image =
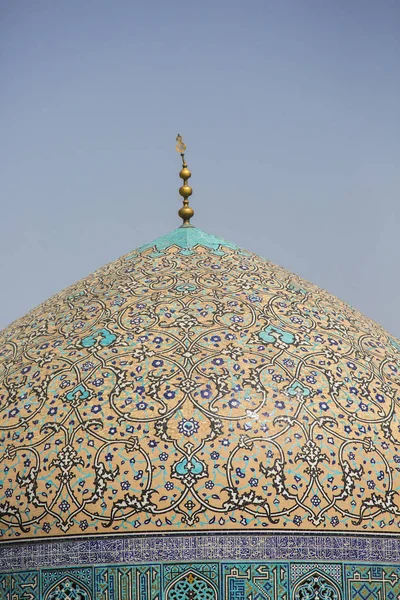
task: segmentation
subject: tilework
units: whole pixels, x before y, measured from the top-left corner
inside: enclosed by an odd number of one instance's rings
[[[207,535],[183,536],[170,535],[161,537],[145,536],[68,540],[56,540],[45,542],[4,544],[0,546],[0,571],[9,569],[28,570],[36,568],[63,567],[78,565],[120,564],[181,561],[263,561],[351,561],[375,563],[400,563],[400,537],[355,537],[308,535],[259,535],[255,534],[217,535],[211,533]]]
[[[41,600],[40,593],[41,580],[40,575],[40,571],[22,571],[24,572],[0,573],[0,599],[3,600],[15,599],[16,600],[22,599],[31,600]]]
[[[384,564],[331,563],[255,562],[206,562],[150,563],[146,565],[115,565],[62,569],[45,569],[34,571],[0,573],[0,600],[205,600],[397,600],[400,596],[400,566]]]
[[[154,253],[162,253],[169,250],[172,246],[180,249],[184,254],[189,255],[194,253],[194,248],[200,246],[218,255],[223,256],[224,252],[221,248],[227,248],[235,250],[239,250],[236,245],[213,235],[207,233],[195,227],[184,228],[180,227],[172,232],[150,243],[143,245],[135,252],[128,256],[128,260],[134,258],[138,253],[142,253],[146,250],[150,250]]]
[[[3,541],[122,535],[210,532],[269,532],[400,534],[400,515],[400,344],[377,325],[337,298],[268,261],[195,228],[180,229],[117,260],[44,303],[0,333],[0,536]]]

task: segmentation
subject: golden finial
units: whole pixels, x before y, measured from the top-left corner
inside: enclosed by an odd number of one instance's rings
[[[188,185],[188,181],[191,176],[191,173],[187,166],[184,156],[186,149],[186,145],[183,141],[182,136],[178,134],[176,140],[177,141],[176,150],[181,154],[182,160],[182,168],[179,174],[180,177],[183,181],[183,185],[179,188],[179,193],[183,198],[183,206],[178,213],[183,221],[182,227],[192,227],[190,220],[194,214],[194,210],[190,207],[188,198],[192,195],[192,188]]]

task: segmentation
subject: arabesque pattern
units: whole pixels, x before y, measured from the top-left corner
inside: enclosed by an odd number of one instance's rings
[[[151,562],[144,564],[108,565],[62,569],[46,569],[0,573],[0,597],[15,600],[127,600],[299,600],[398,600],[400,593],[400,569],[398,565],[382,564],[333,563],[269,562],[262,561],[234,563],[222,560],[222,562],[163,563]]]
[[[0,422],[1,436],[0,515],[2,539],[81,535],[216,530],[399,532],[400,512],[396,490],[400,489],[399,392],[400,346],[382,328],[330,294],[263,259],[195,229],[181,229],[109,265],[49,300],[4,330],[0,337]]]

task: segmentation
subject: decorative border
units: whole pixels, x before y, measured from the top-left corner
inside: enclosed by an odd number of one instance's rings
[[[40,568],[79,565],[90,565],[136,563],[214,560],[263,561],[288,560],[321,560],[400,563],[400,537],[366,537],[303,535],[246,535],[240,534],[234,535],[202,534],[193,536],[135,536],[118,538],[73,540],[10,544],[0,546],[0,570]]]

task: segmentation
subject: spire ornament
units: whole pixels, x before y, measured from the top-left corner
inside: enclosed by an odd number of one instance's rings
[[[192,188],[188,185],[188,181],[191,176],[191,173],[187,166],[185,159],[186,144],[183,141],[182,136],[178,133],[176,140],[177,141],[176,148],[177,152],[180,153],[182,160],[182,168],[179,174],[180,177],[183,181],[183,185],[179,188],[179,193],[183,198],[183,205],[178,213],[183,221],[182,227],[192,227],[190,220],[194,214],[194,210],[189,205],[189,198],[192,194]]]

